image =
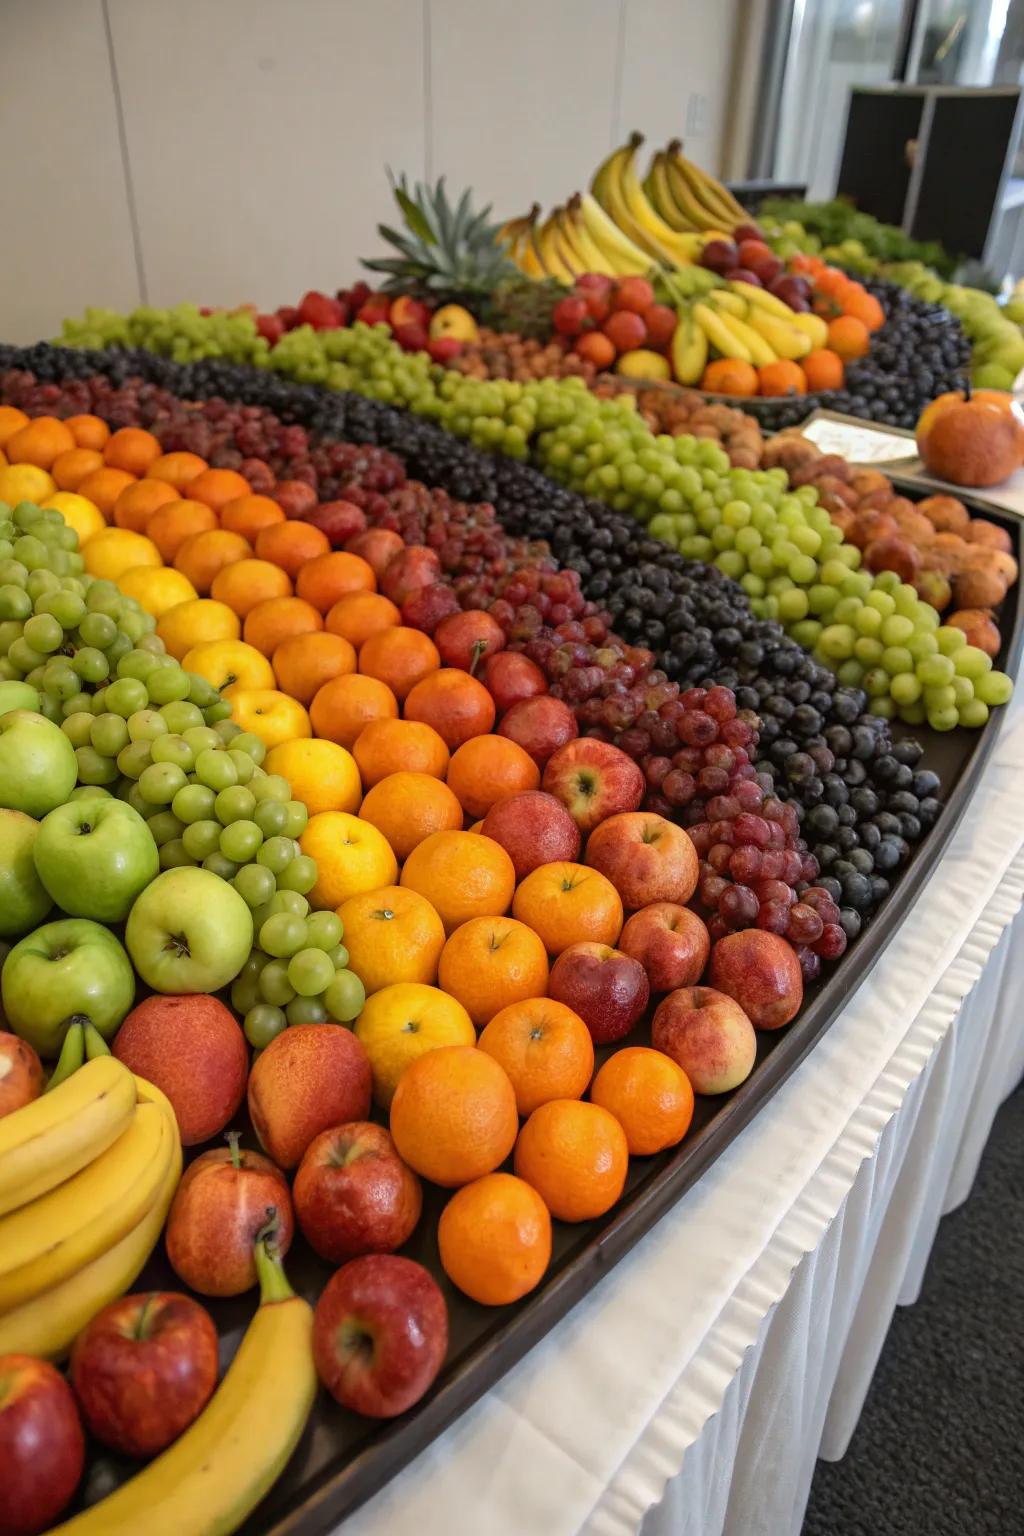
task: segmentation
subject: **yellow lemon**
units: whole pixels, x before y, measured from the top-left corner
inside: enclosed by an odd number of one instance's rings
[[[310,816],[326,811],[357,812],[361,803],[362,789],[358,768],[352,755],[338,744],[322,739],[296,739],[276,745],[268,755],[263,766],[268,773],[280,775],[290,781],[293,797],[304,803]]]
[[[231,641],[240,639],[241,621],[228,606],[215,600],[196,598],[185,600],[164,611],[160,616],[156,632],[170,654],[180,661],[190,649],[199,645],[224,640]]]
[[[204,678],[220,691],[236,686],[242,689],[274,689],[276,681],[270,661],[254,647],[240,640],[223,639],[208,641],[195,645],[187,651],[182,659],[183,669]]]
[[[41,504],[47,509],[53,508],[60,511],[65,523],[74,529],[78,537],[80,550],[95,535],[106,530],[107,522],[97,506],[87,498],[76,493],[65,491],[58,491]]]
[[[57,491],[57,487],[51,475],[45,470],[30,464],[8,464],[0,470],[0,499],[13,507],[25,500],[40,505]]]
[[[354,895],[397,883],[398,861],[386,839],[374,826],[354,815],[341,812],[324,812],[311,817],[300,839],[302,852],[315,860],[318,867],[317,883],[308,895],[313,907],[335,909]]]
[[[155,545],[143,535],[130,530],[110,527],[91,538],[83,553],[86,572],[97,578],[117,581],[122,574],[139,566],[161,567],[163,563],[159,552]]]

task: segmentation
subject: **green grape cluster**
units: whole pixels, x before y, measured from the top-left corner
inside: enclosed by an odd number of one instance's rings
[[[554,480],[636,517],[687,558],[711,563],[742,585],[757,616],[774,619],[849,685],[866,689],[874,713],[944,730],[983,725],[991,706],[1007,702],[1013,685],[980,650],[966,645],[962,633],[940,625],[935,610],[892,574],[862,571],[860,549],[845,543],[811,485],[789,490],[785,471],[733,468],[719,442],[650,432],[630,394],[599,400],[578,377],[533,381],[475,380],[432,364],[426,353],[406,353],[392,341],[389,327],[357,325],[319,333],[307,326],[288,332],[263,361],[295,381],[355,392],[411,410],[486,449],[537,462]],[[97,310],[65,330],[65,340],[85,346],[139,345],[187,359],[209,354],[196,349],[213,343],[208,321],[190,312],[186,328],[176,328],[176,311],[144,311],[124,319]]]
[[[263,1049],[288,1025],[328,1022],[348,1023],[356,1018],[363,1009],[366,997],[361,981],[348,967],[349,954],[343,943],[343,923],[333,911],[311,911],[304,895],[288,888],[279,890],[253,913],[257,944],[232,988],[232,1004],[244,1018],[245,1035],[254,1048]]]

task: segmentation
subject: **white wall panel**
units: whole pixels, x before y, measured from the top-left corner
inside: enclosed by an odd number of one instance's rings
[[[624,0],[625,14],[621,93],[616,135],[623,141],[634,128],[644,133],[649,145],[660,148],[672,137],[685,139],[686,153],[705,170],[718,175],[728,111],[734,28],[743,24],[740,0]]]
[[[78,313],[89,303],[123,307],[137,304],[139,295],[101,0],[5,0],[0,5],[0,132],[4,145],[0,184],[0,340],[24,343],[55,335],[65,315]]]
[[[376,251],[376,221],[392,212],[385,164],[420,177],[424,172],[423,7],[417,0],[373,0],[373,4],[315,0],[109,0],[115,55],[123,101],[149,300],[159,305],[185,298],[212,304],[250,300],[266,306],[295,301],[310,287],[336,288],[358,276],[357,259]]]
[[[469,184],[504,217],[523,213],[535,199],[548,208],[586,186],[597,164],[611,148],[618,75],[617,61],[621,0],[430,0],[430,72],[433,126],[433,174],[447,174],[451,185]]]

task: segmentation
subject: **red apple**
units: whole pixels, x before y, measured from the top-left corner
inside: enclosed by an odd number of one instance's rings
[[[231,1122],[245,1096],[249,1062],[248,1044],[233,1014],[217,998],[201,994],[174,996],[153,994],[128,1013],[113,1042],[113,1054],[138,1075],[154,1083],[171,1101],[184,1147],[209,1140]]]
[[[497,728],[497,733],[514,741],[526,751],[541,768],[555,752],[578,736],[578,728],[574,712],[565,702],[545,693],[515,702],[504,715]]]
[[[656,901],[684,903],[693,895],[699,876],[699,862],[693,845],[685,831],[663,817],[651,812],[627,812],[611,816],[595,827],[588,842],[585,862],[603,874],[615,885],[626,909],[638,909]]]
[[[287,332],[297,327],[300,323],[299,310],[293,306],[280,306],[275,313]]]
[[[708,241],[701,253],[700,262],[705,268],[721,274],[727,273],[737,267],[739,263],[738,250],[733,240],[718,240]]]
[[[402,624],[417,629],[431,635],[444,620],[460,611],[457,597],[451,587],[445,582],[437,581],[430,585],[416,589],[401,605]]]
[[[393,330],[394,339],[404,351],[412,352],[426,350],[429,344],[429,334],[426,326],[418,323],[396,325]]]
[[[549,996],[571,1008],[585,1021],[595,1045],[604,1045],[624,1038],[636,1025],[647,1007],[650,991],[647,975],[641,962],[618,949],[598,943],[582,942],[568,946],[556,959],[550,973],[548,990]]]
[[[44,1075],[41,1061],[37,1053],[29,1043],[11,1033],[0,1031],[0,1118],[20,1108],[40,1096],[43,1090]]]
[[[435,551],[427,546],[414,544],[403,547],[389,562],[380,583],[380,590],[399,606],[418,589],[438,582],[441,576],[441,566],[439,558]]]
[[[492,695],[498,714],[502,715],[516,703],[524,699],[547,693],[548,689],[546,678],[539,666],[520,652],[502,650],[487,657],[480,675],[481,680]]]
[[[283,319],[277,314],[260,314],[257,319],[257,332],[273,347],[285,333],[286,327]]]
[[[583,296],[570,294],[558,301],[552,310],[551,319],[554,329],[562,335],[571,338],[580,334],[587,322],[589,317],[586,300]]]
[[[622,812],[638,810],[646,789],[644,774],[636,762],[613,744],[591,738],[572,740],[558,749],[548,761],[543,773],[542,788],[563,802],[582,832],[588,832],[607,818]]]
[[[389,322],[391,307],[391,300],[385,295],[371,293],[364,303],[359,306],[355,314],[355,319],[360,322],[369,325]]]
[[[711,955],[709,978],[712,985],[736,1000],[757,1028],[774,1029],[786,1024],[798,1013],[803,997],[803,984],[800,963],[791,945],[782,936],[754,928],[727,935],[714,944]]]
[[[737,267],[724,274],[728,282],[744,282],[752,286],[763,287],[761,280],[753,270],[741,267]]]
[[[336,328],[344,323],[346,312],[344,306],[337,300],[319,291],[310,291],[305,294],[298,307],[299,323],[311,325],[318,330],[323,329]]]
[[[615,281],[609,275],[594,273],[585,273],[576,280],[576,288],[584,298],[589,316],[598,326],[607,318],[611,310],[611,297]]]
[[[308,1147],[295,1177],[293,1193],[297,1218],[307,1241],[322,1258],[336,1265],[363,1254],[391,1252],[405,1244],[418,1222],[423,1200],[419,1179],[401,1159],[387,1130],[373,1122],[355,1121],[322,1132]]]
[[[210,1314],[194,1299],[174,1292],[151,1292],[125,1296],[102,1309],[75,1340],[70,1363],[70,1377],[87,1428],[102,1443],[125,1454],[142,1458],[156,1455],[178,1437],[198,1416],[215,1390],[218,1374],[218,1335]]]
[[[576,862],[581,842],[579,829],[561,802],[554,797],[541,791],[528,791],[500,799],[488,810],[479,830],[503,846],[514,864],[517,883],[542,864],[560,861]]]
[[[735,226],[732,232],[733,238],[736,242],[753,241],[764,243],[764,235],[761,229],[752,220]]]
[[[484,661],[504,648],[506,641],[505,633],[489,613],[481,609],[469,609],[455,613],[443,620],[434,633],[434,639],[443,663],[477,675]]]
[[[169,1212],[166,1231],[167,1256],[176,1274],[195,1291],[208,1296],[232,1296],[241,1294],[258,1283],[252,1248],[256,1235],[266,1223],[268,1207],[276,1208],[279,1220],[277,1241],[282,1255],[288,1252],[294,1229],[291,1198],[283,1173],[262,1153],[237,1148],[237,1137],[231,1136],[231,1147],[208,1150],[189,1165],[180,1181]]]
[[[303,519],[321,530],[328,538],[335,549],[341,548],[347,541],[365,531],[367,522],[364,512],[352,502],[341,499],[318,504]]]
[[[317,492],[303,480],[296,479],[278,480],[273,491],[273,499],[277,501],[288,518],[304,518],[318,503]]]
[[[85,1439],[71,1388],[52,1364],[26,1354],[0,1355],[0,1531],[5,1536],[32,1536],[50,1527],[72,1497],[81,1478],[85,1454]]]
[[[752,1071],[756,1056],[756,1036],[750,1020],[738,1003],[721,992],[708,987],[695,986],[677,989],[664,998],[655,1012],[651,1032],[652,1045],[671,1057],[685,1071],[696,1093],[712,1095],[728,1092],[744,1081]]]
[[[428,1391],[444,1362],[448,1341],[447,1309],[440,1288],[425,1268],[414,1261],[395,1255],[370,1255],[349,1261],[331,1277],[316,1306],[313,1337],[314,1358],[321,1381],[334,1398],[344,1406],[371,1418],[390,1418],[406,1411]]]
[[[667,305],[653,304],[644,317],[648,335],[648,345],[656,349],[663,349],[672,338],[678,325],[678,317],[676,311]]]
[[[431,310],[427,304],[408,295],[401,295],[392,301],[390,308],[389,323],[394,327],[414,324],[423,327],[428,326],[431,316]]]
[[[262,1146],[281,1169],[297,1168],[307,1147],[321,1131],[349,1121],[366,1119],[369,1111],[372,1085],[370,1063],[364,1049],[351,1030],[338,1024],[295,1024],[281,1033],[260,1053],[250,1073],[247,1095],[250,1118]]]
[[[619,948],[644,964],[652,992],[667,992],[697,983],[703,974],[710,953],[710,938],[705,923],[687,907],[668,901],[658,901],[634,913],[625,924],[618,941]]]
[[[378,581],[392,558],[404,548],[404,542],[399,534],[393,530],[380,528],[370,528],[345,542],[345,551],[359,555],[369,563],[373,569]]]
[[[446,366],[454,359],[461,355],[464,350],[464,343],[456,337],[450,336],[441,336],[430,341],[427,350],[433,362]]]

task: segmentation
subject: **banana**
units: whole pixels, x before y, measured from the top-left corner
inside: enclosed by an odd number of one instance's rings
[[[313,1311],[307,1302],[292,1291],[276,1256],[258,1239],[255,1256],[261,1284],[261,1301],[222,1383],[200,1416],[173,1445],[103,1500],[52,1530],[48,1536],[117,1536],[144,1530],[147,1536],[230,1536],[282,1473],[305,1428],[318,1386],[312,1351]]]
[[[574,248],[579,252],[586,265],[584,270],[610,276],[626,275],[647,270],[645,265],[641,267],[619,256],[612,258],[593,239],[583,217],[580,194],[573,195],[566,207],[566,213],[563,227]],[[645,261],[643,254],[639,253],[639,261]]]
[[[677,161],[666,153],[664,164],[666,183],[674,202],[682,215],[704,232],[716,228],[726,221],[726,227],[731,229],[734,220],[723,221],[721,210],[707,207],[698,196],[689,180],[683,173]]]
[[[567,208],[563,207],[558,210],[555,229],[557,247],[563,260],[570,268],[574,277],[578,276],[589,270],[599,270],[588,267],[588,257],[576,242],[572,225]]]
[[[630,263],[630,272],[645,273],[652,267],[652,260],[647,252],[628,237],[609,216],[599,201],[591,193],[583,193],[580,200],[580,213],[590,236],[610,260]]]
[[[688,308],[680,308],[678,312],[679,322],[673,336],[670,349],[673,372],[677,382],[683,385],[695,385],[699,383],[707,364],[708,354],[708,338],[701,326],[696,322]]]
[[[708,175],[692,162],[682,155],[682,142],[674,138],[666,147],[665,155],[670,171],[670,185],[680,207],[685,209],[686,205],[680,201],[677,188],[680,181],[688,190],[698,206],[711,215],[710,221],[705,227],[721,226],[729,230],[748,219],[749,215],[720,181]]]
[[[561,256],[555,239],[554,212],[538,230],[537,242],[541,260],[548,274],[566,283],[573,283],[574,273]]]
[[[722,356],[751,363],[753,359],[750,349],[733,331],[730,324],[731,317],[716,313],[708,304],[696,303],[693,309],[694,318],[706,335],[708,340]]]
[[[780,299],[763,288],[738,280],[733,280],[730,284],[731,291],[746,300],[748,304],[755,305],[780,319],[791,323],[794,317],[794,311]]]
[[[0,1354],[23,1352],[57,1362],[67,1354],[76,1336],[103,1307],[128,1292],[157,1244],[181,1174],[182,1152],[175,1125],[172,1156],[155,1203],[136,1225],[112,1247],[63,1280],[0,1317]],[[143,1088],[163,1096],[139,1078],[140,1096]],[[164,1098],[172,1123],[174,1113]]]
[[[163,1109],[157,1104],[138,1104],[131,1123],[118,1140],[86,1168],[54,1190],[0,1220],[0,1314],[51,1288],[121,1240],[153,1206],[164,1180],[175,1140]]]
[[[663,219],[674,229],[680,232],[702,232],[705,226],[703,220],[697,222],[692,216],[682,209],[674,196],[664,152],[660,152],[654,157],[645,186],[648,196]]]
[[[644,140],[641,134],[632,134],[625,151],[615,163],[622,195],[632,218],[659,247],[668,252],[674,265],[688,265],[696,259],[700,248],[695,239],[695,232],[680,233],[664,220],[646,197],[636,171],[636,152]]]
[[[708,293],[707,300],[723,312],[733,315],[741,319],[746,316],[748,309],[747,301],[738,294],[725,289],[715,289]]]
[[[549,276],[540,257],[537,240],[537,222],[540,212],[540,205],[536,203],[532,207],[521,247],[521,268],[526,275],[537,280],[542,280]]]
[[[762,307],[752,304],[748,313],[747,324],[763,337],[779,358],[798,360],[812,350],[811,338],[790,322],[782,320]]]
[[[54,1089],[0,1120],[0,1217],[43,1196],[79,1172],[113,1145],[131,1122],[137,1094],[131,1072],[111,1055],[89,1061]]]
[[[778,355],[763,336],[749,322],[727,310],[725,316],[728,328],[735,338],[746,346],[756,367],[761,367],[778,360]]]
[[[647,227],[636,218],[627,199],[624,182],[626,159],[632,159],[638,146],[638,136],[634,135],[625,146],[618,147],[600,166],[594,177],[591,190],[595,198],[604,208],[611,219],[626,236],[660,264],[671,267],[679,264],[671,249],[659,240],[653,221]]]
[[[809,337],[812,345],[812,349],[825,348],[828,344],[828,325],[821,316],[810,312],[791,312],[789,316],[789,323]]]

